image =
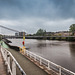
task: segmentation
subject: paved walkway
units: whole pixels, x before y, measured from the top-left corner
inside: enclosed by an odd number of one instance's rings
[[[28,75],[48,75],[45,71],[41,69],[36,65],[33,63],[28,59],[24,56],[18,52],[12,49],[8,49],[13,55],[16,59],[20,65],[26,73]]]
[[[0,75],[6,75],[6,71],[3,61],[1,54],[1,51],[0,54]]]
[[[8,48],[8,46],[7,45],[3,43],[3,46],[9,50],[18,62],[22,68],[26,73],[28,75],[49,75],[47,73],[36,65],[27,58],[17,51],[16,51],[13,49]],[[18,73],[17,71],[17,75],[20,75],[19,71]]]
[[[11,49],[4,43],[3,42],[3,47],[7,48],[12,54],[18,62],[22,68],[26,73],[28,75],[49,75],[47,73],[36,65],[27,58],[17,51],[13,50],[15,49]],[[17,75],[20,75],[20,72],[17,72]]]

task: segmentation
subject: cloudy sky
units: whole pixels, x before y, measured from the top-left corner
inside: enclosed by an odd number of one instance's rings
[[[50,30],[50,32],[57,31],[69,30],[69,26],[74,23],[75,23],[75,0],[0,0],[0,25],[1,25],[17,30],[22,31],[26,31],[28,33],[34,33],[40,28],[44,29],[49,32]]]

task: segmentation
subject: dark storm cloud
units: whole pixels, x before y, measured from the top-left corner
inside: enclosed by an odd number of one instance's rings
[[[41,1],[37,0],[0,0],[0,18],[11,18],[11,19],[15,18],[13,19],[27,16],[30,17],[28,16],[32,16],[37,17],[35,16],[39,17],[43,17],[51,19],[69,18],[71,17],[75,18],[75,13],[74,15],[75,11],[75,1],[73,0],[39,0]]]

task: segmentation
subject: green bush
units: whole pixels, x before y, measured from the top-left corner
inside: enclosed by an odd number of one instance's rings
[[[1,42],[2,37],[0,34],[0,40]]]

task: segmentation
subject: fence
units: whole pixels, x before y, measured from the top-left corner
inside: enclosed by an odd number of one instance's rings
[[[59,75],[75,75],[75,73],[62,67],[61,66],[54,63],[44,58],[33,53],[27,50],[26,51],[26,55],[31,58],[34,58],[32,59],[40,63],[40,65],[43,65],[50,70],[50,69],[54,71]]]
[[[21,74],[22,75],[26,75],[26,74],[18,63],[11,53],[6,49],[1,46],[1,51],[3,58],[5,62],[5,65],[7,65],[7,72],[11,74],[9,75],[17,75],[16,71],[17,73],[16,68],[17,66],[19,70],[20,70]]]

